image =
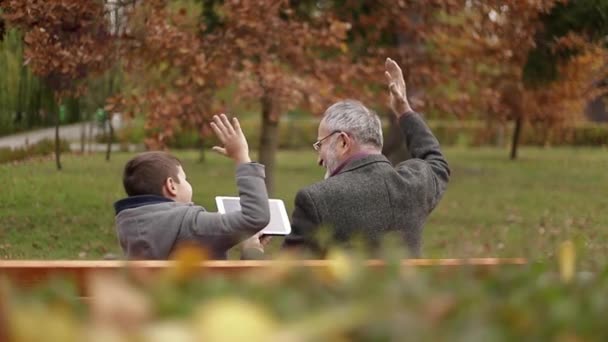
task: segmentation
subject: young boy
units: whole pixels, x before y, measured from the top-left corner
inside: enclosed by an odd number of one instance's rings
[[[194,243],[206,249],[213,259],[226,259],[226,253],[228,249],[247,239],[242,246],[243,258],[256,257],[263,253],[263,246],[257,233],[268,224],[270,217],[267,192],[264,181],[265,174],[263,165],[251,162],[247,142],[237,119],[233,118],[233,126],[225,115],[214,116],[211,126],[214,132],[224,146],[212,149],[233,159],[236,164],[236,181],[239,192],[242,210],[224,214],[207,212],[204,208],[192,203],[192,188],[178,159],[166,152],[148,152],[140,154],[126,163],[123,176],[123,184],[128,197],[118,201],[114,205],[116,212],[116,228],[121,247],[129,259],[168,259],[172,252],[182,243]]]

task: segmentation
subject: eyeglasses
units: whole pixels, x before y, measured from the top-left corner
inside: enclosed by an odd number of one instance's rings
[[[315,150],[315,151],[319,151],[322,145],[322,142],[333,135],[337,133],[341,133],[343,132],[339,130],[335,130],[328,135],[321,139],[317,141],[312,145]]]

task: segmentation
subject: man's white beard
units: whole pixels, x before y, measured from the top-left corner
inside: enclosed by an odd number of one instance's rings
[[[339,163],[338,159],[333,153],[329,153],[324,161],[324,165],[326,169],[324,179],[326,179],[330,177],[334,170],[338,167]]]

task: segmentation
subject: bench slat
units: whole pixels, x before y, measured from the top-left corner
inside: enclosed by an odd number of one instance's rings
[[[74,281],[81,294],[86,295],[86,283],[88,275],[94,272],[116,272],[131,269],[139,271],[157,271],[175,266],[175,261],[140,260],[136,261],[112,260],[0,260],[0,277],[6,277],[13,283],[21,287],[27,288],[42,284],[50,279],[59,277],[68,278]],[[306,268],[325,268],[331,265],[332,260],[291,260],[287,261],[267,260],[249,260],[237,261],[230,260],[226,261],[202,261],[199,266],[202,273],[214,273],[235,275],[279,265],[283,266]],[[525,265],[528,261],[524,258],[471,258],[467,259],[406,259],[401,261],[401,267],[446,267],[452,269],[464,266],[483,268],[511,265]],[[365,260],[365,267],[380,268],[386,265],[384,260]]]

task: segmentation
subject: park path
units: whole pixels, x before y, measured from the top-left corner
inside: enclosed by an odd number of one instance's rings
[[[50,128],[48,128],[22,132],[8,136],[0,137],[0,148],[17,148],[36,143],[42,140],[47,139],[55,140],[55,127]],[[59,132],[61,138],[71,141],[80,139],[83,124],[88,129],[87,123],[76,123],[78,124],[65,125],[60,127]]]
[[[0,137],[0,148],[10,148],[14,149],[33,144],[45,139],[55,140],[55,130],[54,126],[49,128],[39,129],[30,131],[22,132],[16,134]],[[83,122],[74,124],[60,126],[59,132],[60,138],[70,141],[72,144],[79,143],[81,139],[82,132],[84,129],[88,138],[92,133],[92,136],[96,136],[103,133],[102,127],[96,122]],[[120,128],[121,124],[120,119],[116,120],[113,119],[113,125],[115,129]]]

